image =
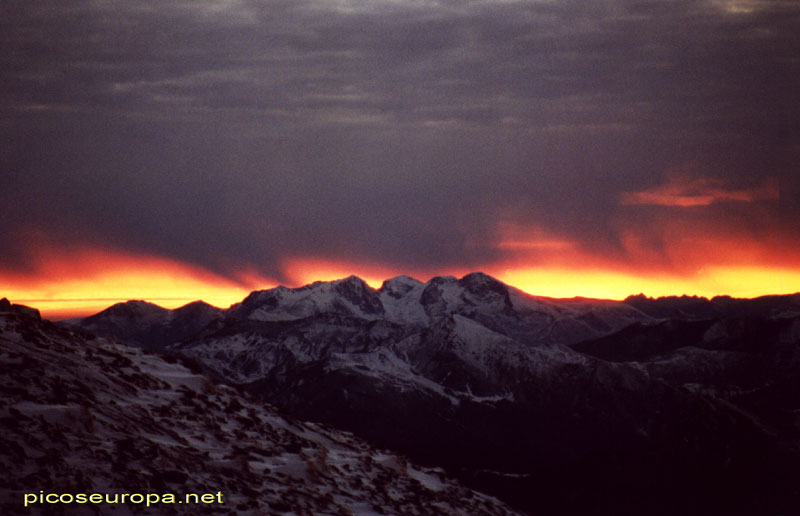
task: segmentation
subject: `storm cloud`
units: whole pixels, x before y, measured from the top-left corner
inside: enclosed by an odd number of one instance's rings
[[[645,256],[669,267],[681,257],[663,251],[679,227],[781,244],[785,253],[797,253],[800,176],[800,3],[780,0],[614,1],[238,0],[154,1],[134,0],[6,1],[0,6],[0,138],[0,226],[0,259],[6,268],[24,268],[37,237],[55,245],[90,245],[165,256],[233,276],[244,266],[280,280],[287,257],[307,256],[385,264],[398,269],[477,269],[521,251],[500,241],[503,231],[565,241],[584,252],[631,264]],[[676,184],[713,185],[716,192],[768,192],[747,198],[718,195],[713,202],[678,205],[630,200]],[[522,245],[533,264],[545,247]],[[661,232],[665,219],[679,225]]]

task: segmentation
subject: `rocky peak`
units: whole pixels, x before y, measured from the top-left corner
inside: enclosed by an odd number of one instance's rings
[[[359,308],[364,314],[382,314],[384,310],[381,302],[379,293],[367,285],[365,281],[358,277],[353,275],[333,283],[333,290],[343,298]]]
[[[125,317],[133,318],[156,315],[166,315],[170,310],[149,302],[141,300],[131,300],[115,304],[92,317],[106,316]]]
[[[387,294],[394,298],[398,299],[409,293],[411,291],[424,285],[421,281],[417,280],[406,275],[400,275],[384,281],[378,292]]]
[[[466,275],[459,280],[459,284],[469,291],[476,293],[493,292],[501,294],[507,294],[508,291],[506,285],[491,276],[481,272],[475,272]]]
[[[2,298],[0,301],[0,313],[6,312],[7,313],[14,313],[33,318],[37,320],[42,320],[38,310],[24,305],[14,304],[10,302],[7,298]]]

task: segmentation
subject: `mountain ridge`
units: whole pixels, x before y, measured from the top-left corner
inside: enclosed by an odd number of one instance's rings
[[[784,421],[795,405],[789,379],[772,388],[772,378],[791,378],[800,332],[766,332],[764,349],[776,349],[775,355],[741,352],[759,341],[743,342],[735,330],[756,319],[755,328],[772,328],[772,320],[796,318],[798,296],[779,296],[753,300],[635,297],[622,301],[546,298],[529,295],[478,272],[459,278],[443,276],[424,283],[408,277],[391,278],[375,290],[355,276],[293,289],[282,287],[254,292],[200,329],[161,347],[163,352],[192,361],[218,382],[237,386],[301,419],[321,422],[354,432],[379,446],[394,449],[426,464],[441,466],[472,487],[490,492],[524,511],[557,514],[592,514],[592,508],[617,514],[749,514],[760,506],[791,507],[789,491],[778,478],[792,467],[774,459],[777,448],[791,458],[796,424]],[[768,504],[759,477],[773,479],[782,491]],[[768,414],[740,394],[752,391]],[[688,507],[673,492],[682,493],[694,500]],[[789,364],[778,366],[775,357],[789,357]]]

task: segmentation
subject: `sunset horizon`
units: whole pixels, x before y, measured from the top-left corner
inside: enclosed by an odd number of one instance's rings
[[[525,266],[518,263],[492,264],[471,270],[463,267],[440,271],[411,270],[375,264],[356,264],[314,259],[295,259],[285,262],[283,280],[267,278],[257,273],[254,267],[238,274],[224,276],[198,266],[159,257],[85,250],[60,254],[58,259],[39,260],[28,274],[10,274],[0,271],[0,281],[5,287],[0,294],[13,302],[38,308],[44,317],[55,320],[86,317],[120,302],[142,300],[172,310],[198,300],[223,309],[242,301],[250,292],[278,287],[298,288],[320,281],[335,281],[352,275],[360,278],[372,288],[379,289],[384,281],[397,276],[408,276],[423,282],[442,276],[462,277],[473,272],[482,272],[529,295],[557,299],[583,298],[621,301],[631,296],[642,295],[650,298],[692,296],[710,299],[719,296],[747,299],[773,295],[788,295],[800,292],[800,270],[741,265],[719,265],[703,267],[691,272],[613,268],[568,267],[557,263]]]
[[[616,0],[600,5],[532,0],[461,2],[416,1],[247,0],[147,3],[136,0],[69,3],[46,0],[34,6],[21,2],[5,8],[0,23],[6,38],[0,61],[9,79],[0,86],[0,171],[0,294],[41,304],[43,313],[93,310],[105,301],[81,307],[82,299],[159,299],[170,305],[197,298],[224,307],[257,288],[293,286],[355,274],[374,285],[399,273],[423,279],[481,271],[535,296],[621,299],[634,294],[754,297],[800,291],[800,129],[798,12],[793,3],[740,0],[693,0],[676,5]]]
[[[5,0],[0,5],[0,362],[5,378],[0,394],[0,466],[8,472],[0,514],[67,512],[278,514],[565,516],[773,516],[798,513],[800,498],[800,245],[800,0]]]

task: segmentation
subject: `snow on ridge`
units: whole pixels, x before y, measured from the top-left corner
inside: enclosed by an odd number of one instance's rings
[[[399,276],[385,281],[379,290],[381,302],[383,306],[385,317],[388,321],[415,326],[424,326],[431,322],[420,302],[420,298],[427,284],[406,276]]]
[[[383,285],[377,290],[395,289],[405,287],[414,287],[425,283],[412,277],[407,275],[399,275],[394,277],[384,280]]]
[[[236,317],[242,317],[257,321],[286,321],[297,320],[325,313],[338,313],[371,320],[381,318],[383,309],[380,303],[378,291],[370,287],[361,279],[355,276],[351,276],[342,279],[328,282],[317,282],[298,288],[279,287],[251,293],[243,302],[232,306],[228,313]]]
[[[217,313],[217,318],[271,322],[295,321],[327,314],[335,314],[367,321],[385,321],[414,328],[427,327],[442,317],[458,314],[478,320],[494,329],[501,327],[514,328],[515,335],[528,344],[540,345],[559,340],[569,343],[611,332],[647,317],[633,307],[617,301],[583,300],[560,300],[531,296],[488,275],[475,272],[458,279],[453,276],[437,276],[425,283],[405,275],[387,279],[379,289],[373,289],[357,276],[326,282],[317,282],[297,288],[277,287],[250,293],[243,301]],[[142,327],[168,327],[180,316],[181,324],[208,315],[202,310],[191,310],[193,303],[175,310],[168,310],[140,300],[119,304],[86,319],[79,325],[91,330],[103,331],[99,323],[118,328],[135,327],[140,333]],[[169,337],[180,341],[179,330],[171,331]]]
[[[326,364],[326,372],[341,370],[357,370],[360,375],[371,377],[392,385],[401,392],[416,390],[420,392],[433,393],[446,399],[453,405],[458,406],[461,402],[456,395],[438,383],[416,372],[408,362],[402,359],[390,350],[384,348],[370,353],[344,354],[340,353],[333,354]]]
[[[391,382],[404,389],[413,386],[423,391],[434,391],[455,404],[459,396],[479,401],[510,399],[503,371],[512,371],[515,379],[530,375],[550,375],[549,371],[564,364],[584,363],[587,359],[561,344],[560,340],[571,342],[612,330],[628,320],[582,319],[595,306],[584,301],[567,309],[555,303],[524,296],[487,275],[475,273],[460,279],[450,276],[435,277],[426,284],[404,275],[387,280],[379,290],[373,289],[354,276],[332,282],[319,282],[296,289],[282,287],[254,293],[229,312],[241,320],[286,323],[279,325],[237,327],[181,345],[174,350],[198,360],[230,382],[250,384],[318,361],[328,369],[353,368],[358,373]],[[411,354],[418,357],[426,354],[424,347],[446,343],[461,365],[473,373],[480,371],[485,381],[473,394],[461,381],[451,385],[455,390],[445,392],[438,372],[429,378],[413,370]],[[486,380],[492,382],[498,388],[488,388]]]

